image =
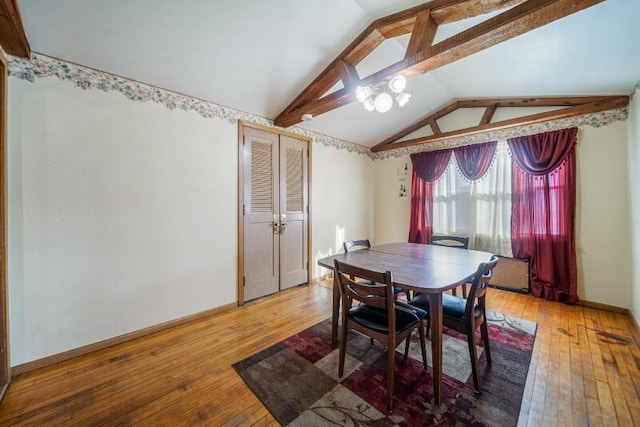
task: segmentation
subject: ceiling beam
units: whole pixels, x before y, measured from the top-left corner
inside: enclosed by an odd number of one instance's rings
[[[489,124],[497,107],[541,107],[554,106],[561,107],[574,106],[597,102],[613,98],[617,98],[617,96],[568,96],[563,97],[510,98],[474,99],[460,100],[456,100],[442,108],[430,114],[387,138],[373,147],[372,151],[378,151],[384,146],[391,144],[400,139],[428,125],[431,127],[434,134],[438,133],[432,124],[441,118],[461,108],[485,108],[485,112],[479,124]]]
[[[19,57],[28,58],[30,55],[30,47],[24,31],[18,7],[15,0],[0,0],[0,44],[6,53]]]
[[[375,20],[350,44],[273,120],[277,126],[287,127],[300,122],[302,114],[318,115],[355,101],[352,87],[347,88],[343,80],[344,88],[338,91],[338,95],[330,96],[324,94],[345,76],[343,64],[347,63],[355,67],[385,40],[400,35],[411,33],[412,39],[405,60],[411,65],[416,60],[416,55],[423,55],[417,58],[422,60],[424,55],[430,51],[438,25],[435,15],[442,22],[452,22],[482,13],[486,13],[524,2],[526,0],[484,0],[480,2],[476,0],[433,0],[421,5]],[[409,66],[402,61],[394,66],[388,67],[384,73],[377,73],[351,85],[377,83],[403,70]]]
[[[405,54],[405,58],[411,56],[420,51],[422,51],[428,48],[432,45],[437,31],[438,25],[431,15],[430,9],[418,13],[416,17],[415,23],[412,31],[410,40]]]
[[[509,100],[509,107],[521,106],[522,107],[535,105],[540,106],[557,106],[551,103],[554,98],[566,102],[561,109],[519,117],[492,123],[482,123],[476,126],[393,143],[385,141],[372,147],[371,152],[377,152],[431,143],[457,137],[467,136],[486,132],[503,130],[548,121],[561,119],[613,109],[627,107],[629,103],[629,96],[601,96],[595,97],[542,98],[522,99],[522,105],[515,105],[515,98]],[[449,112],[457,110],[459,105],[465,105],[460,108],[474,108],[486,104],[486,108],[491,108],[491,104],[487,104],[490,100],[471,100],[467,101],[457,101],[452,104],[457,106]],[[397,139],[419,129],[416,123],[395,135],[404,134]],[[432,121],[437,113],[435,113],[417,123],[424,123],[423,127]],[[499,104],[498,100],[494,100],[494,104]],[[405,133],[409,128],[414,130]],[[448,110],[446,106],[441,111]],[[574,103],[569,103],[571,99]]]
[[[493,104],[488,106],[487,106],[483,115],[480,121],[480,125],[486,124],[490,123],[497,108],[497,104]]]
[[[363,85],[376,84],[400,73],[408,77],[430,71],[480,51],[591,6],[605,0],[519,0],[509,1],[489,0],[479,7],[476,0],[435,0],[419,6],[376,20],[319,75],[274,121],[277,126],[286,127],[299,123],[303,114],[319,115],[355,101],[353,89],[345,87],[326,96],[321,96],[338,81],[341,73],[337,70],[343,60],[354,67],[388,37],[411,32],[412,36],[409,47],[412,51],[404,59],[360,80],[357,84]],[[512,4],[516,6],[434,45],[426,46],[431,30],[435,34],[437,27],[436,13],[451,12],[440,20],[465,18],[471,13],[484,13]],[[425,24],[425,13],[429,14],[428,29],[418,27]],[[373,34],[377,34],[375,41],[369,39]],[[353,52],[358,52],[357,58],[353,56]]]

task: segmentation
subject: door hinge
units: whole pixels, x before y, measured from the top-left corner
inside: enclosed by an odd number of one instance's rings
[[[246,143],[246,136],[243,135],[243,141],[242,139],[243,147]]]
[[[247,277],[243,276],[243,287],[246,287],[246,278]]]
[[[309,270],[309,263],[307,260],[306,265],[306,270]]]
[[[243,213],[241,214],[245,215],[245,206],[247,205],[243,204],[242,211],[243,209]]]

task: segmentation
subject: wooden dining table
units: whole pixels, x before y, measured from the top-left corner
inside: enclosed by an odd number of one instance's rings
[[[320,266],[334,270],[334,259],[362,268],[377,271],[392,271],[394,286],[429,294],[429,308],[432,350],[434,403],[440,406],[442,375],[442,327],[443,323],[442,304],[442,293],[467,283],[476,271],[480,263],[489,261],[494,254],[486,252],[427,244],[407,243],[390,243],[351,252],[334,255],[318,260]],[[332,339],[334,346],[337,342],[338,321],[340,305],[340,297],[335,274],[334,275],[332,317]]]

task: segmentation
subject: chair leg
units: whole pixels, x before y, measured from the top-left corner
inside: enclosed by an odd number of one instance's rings
[[[483,340],[484,344],[485,356],[487,361],[487,365],[491,365],[491,360],[490,345],[488,331],[488,326],[485,318],[481,326],[481,333]]]
[[[426,338],[429,338],[430,324],[430,317],[428,314],[426,322],[426,329],[425,334]]]
[[[467,337],[471,361],[472,373],[474,385],[475,392],[478,393],[480,392],[478,382],[478,374],[477,355],[475,341],[475,333],[474,335],[475,328],[473,324],[467,324]]]
[[[423,362],[424,369],[427,370],[428,367],[426,353],[426,347],[425,330],[424,323],[421,321],[419,324],[418,329],[420,340]]]
[[[340,379],[343,376],[346,351],[347,332],[348,320],[343,316],[341,328],[340,327],[341,334],[339,346],[339,375]]]
[[[392,413],[393,409],[393,400],[394,378],[394,367],[395,345],[395,341],[390,341],[388,346],[387,369],[387,408],[389,413]]]
[[[405,361],[407,360],[408,356],[409,349],[411,337],[413,331],[411,331],[407,336],[405,340],[405,348],[404,357]]]

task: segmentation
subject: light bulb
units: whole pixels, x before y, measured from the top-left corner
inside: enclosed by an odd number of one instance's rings
[[[375,108],[378,112],[383,113],[388,111],[392,108],[393,101],[392,97],[386,92],[383,92],[375,97],[374,104]]]
[[[403,92],[406,87],[406,83],[407,83],[406,79],[403,75],[399,74],[399,75],[394,76],[391,80],[388,85],[391,91],[397,94]]]
[[[410,99],[411,95],[410,93],[404,92],[396,96],[396,98],[395,98],[399,106],[402,107],[406,105]]]
[[[356,99],[361,103],[365,101],[372,93],[371,88],[367,86],[358,86],[355,91]]]

